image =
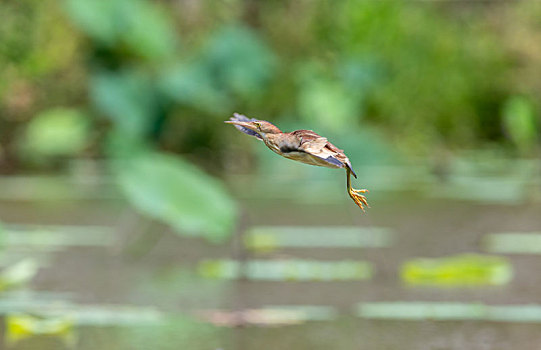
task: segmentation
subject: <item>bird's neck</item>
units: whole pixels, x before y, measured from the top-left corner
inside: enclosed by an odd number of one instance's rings
[[[292,135],[288,133],[274,133],[272,134],[266,134],[263,138],[264,143],[266,144],[268,148],[275,152],[275,153],[282,154],[284,149],[292,150],[298,148],[299,141]]]

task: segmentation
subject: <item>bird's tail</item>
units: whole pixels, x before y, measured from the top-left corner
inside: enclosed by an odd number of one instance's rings
[[[357,176],[356,174],[352,168],[350,164],[346,164],[346,168],[348,173],[348,179],[349,177],[349,173],[351,173],[357,180]]]
[[[258,119],[253,118],[249,118],[244,115],[238,113],[234,113],[234,114],[235,115],[228,120],[235,121],[249,122],[252,121],[258,121]],[[262,140],[262,137],[256,132],[245,127],[237,125],[234,125],[238,130],[248,135],[253,136],[261,140]]]

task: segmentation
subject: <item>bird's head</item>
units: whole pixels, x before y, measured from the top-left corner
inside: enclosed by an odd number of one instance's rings
[[[261,120],[245,121],[234,120],[224,121],[227,123],[246,128],[258,134],[264,138],[268,134],[274,134],[281,133],[280,129],[271,123],[266,121]]]

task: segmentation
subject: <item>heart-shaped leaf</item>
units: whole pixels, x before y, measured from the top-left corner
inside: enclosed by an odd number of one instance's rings
[[[233,229],[237,212],[236,204],[219,181],[209,176],[196,167],[178,157],[154,152],[147,152],[127,160],[117,161],[114,166],[117,182],[131,204],[141,212],[154,218],[164,221],[173,227],[177,233],[184,235],[199,235],[215,242],[225,239]]]

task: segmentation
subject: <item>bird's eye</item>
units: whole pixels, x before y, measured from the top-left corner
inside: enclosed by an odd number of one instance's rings
[[[261,131],[261,124],[258,122],[254,122],[254,124],[255,124],[259,131]]]

